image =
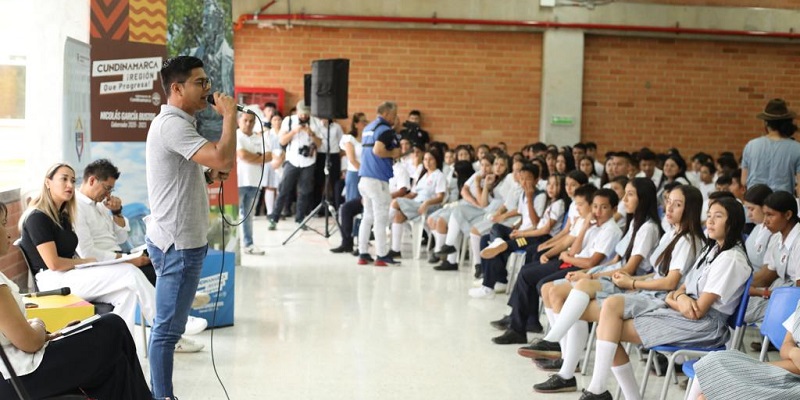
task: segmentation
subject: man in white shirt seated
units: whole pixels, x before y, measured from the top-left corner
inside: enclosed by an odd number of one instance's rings
[[[120,173],[112,163],[104,158],[88,164],[85,169],[82,183],[76,195],[77,217],[75,224],[75,231],[78,237],[77,253],[83,258],[94,258],[101,262],[113,260],[123,256],[120,245],[128,239],[129,226],[127,220],[122,214],[123,205],[120,199],[111,195]],[[151,284],[136,291],[138,295],[152,297],[148,299],[139,299],[148,304],[155,304],[155,289],[156,273],[146,254],[132,259],[127,263],[118,263],[120,267],[138,267],[147,277]],[[208,322],[204,319],[189,316],[186,327],[186,335],[196,334],[205,330]],[[176,346],[176,352],[198,352],[205,346],[182,337]],[[209,294],[197,293],[192,307],[201,307],[209,302]],[[155,311],[142,307],[145,318],[152,322],[153,315],[146,315]]]

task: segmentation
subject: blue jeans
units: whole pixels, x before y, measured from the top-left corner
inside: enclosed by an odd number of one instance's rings
[[[253,227],[253,219],[257,205],[254,208],[253,203],[257,198],[259,194],[259,187],[246,186],[246,187],[238,187],[239,197],[239,212],[240,218],[242,218],[250,212],[250,214],[246,220],[242,223],[243,237],[243,244],[245,248],[253,245],[253,239],[252,235]],[[251,212],[251,206],[253,208]]]
[[[358,189],[359,178],[358,171],[347,171],[345,177],[345,202],[347,202],[362,198]]]
[[[154,399],[174,398],[172,380],[175,346],[184,332],[190,310],[198,285],[203,263],[208,249],[207,245],[192,249],[176,250],[174,244],[164,253],[148,239],[146,243],[148,252],[158,278],[156,284],[156,312],[149,342],[149,353],[152,395]]]

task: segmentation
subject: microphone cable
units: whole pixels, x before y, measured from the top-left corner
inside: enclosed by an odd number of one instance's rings
[[[217,293],[214,302],[212,318],[212,327],[210,337],[210,348],[212,365],[214,373],[225,394],[227,400],[231,400],[228,392],[220,376],[216,365],[214,351],[214,333],[216,329],[216,317],[220,295],[222,288],[222,276],[225,266],[225,253],[226,249],[225,240],[225,226],[233,227],[237,227],[246,221],[253,212],[260,197],[255,195],[246,214],[240,221],[236,222],[231,221],[226,218],[224,210],[224,183],[220,182],[218,194],[218,207],[220,214],[222,231],[221,236],[222,254],[217,283]],[[265,137],[268,132],[264,131],[263,123],[260,117],[255,113],[253,114],[262,128],[261,146],[262,150],[262,158],[266,153],[266,144]],[[262,161],[259,182],[263,180],[265,168],[265,163]]]

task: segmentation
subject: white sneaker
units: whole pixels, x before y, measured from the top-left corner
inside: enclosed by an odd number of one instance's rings
[[[175,353],[192,353],[201,351],[204,347],[204,345],[182,336],[179,340],[175,347]]]
[[[503,252],[509,247],[505,240],[498,238],[496,238],[485,248],[480,252],[480,256],[485,259],[492,259]]]
[[[497,293],[506,293],[508,285],[503,283],[497,282],[494,286],[494,292]]]
[[[476,288],[481,287],[483,284],[483,279],[477,279],[473,281],[472,286]]]
[[[252,245],[244,248],[246,249],[244,249],[245,254],[256,255],[264,255],[265,251],[261,249],[254,245]]]
[[[477,288],[473,288],[468,291],[469,295],[473,298],[480,299],[491,299],[495,297],[495,293],[493,289],[483,286]]]
[[[191,308],[195,309],[200,308],[206,305],[210,302],[210,295],[206,293],[202,292],[196,292],[194,299],[192,303]]]
[[[185,328],[184,335],[194,335],[198,334],[206,329],[208,323],[205,319],[189,316]]]

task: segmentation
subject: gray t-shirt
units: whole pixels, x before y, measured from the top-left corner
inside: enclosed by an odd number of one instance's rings
[[[162,104],[160,113],[154,119],[149,130],[146,143],[146,176],[151,215],[145,219],[148,239],[157,247],[165,252],[174,244],[177,251],[201,247],[207,244],[207,240],[209,205],[203,167],[190,159],[208,141],[198,134],[195,125],[195,118],[177,107]]]
[[[773,140],[763,136],[749,141],[744,149],[742,159],[742,169],[748,169],[746,186],[751,187],[756,184],[765,184],[775,191],[782,190],[795,193],[795,175],[800,172],[800,143],[790,139]]]

